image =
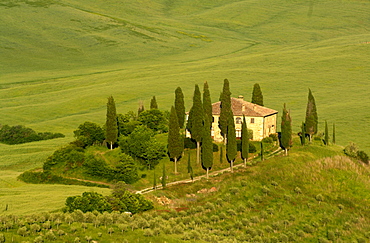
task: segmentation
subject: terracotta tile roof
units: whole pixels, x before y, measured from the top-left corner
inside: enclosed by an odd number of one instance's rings
[[[278,113],[278,111],[261,106],[245,101],[241,98],[233,98],[232,96],[231,101],[232,105],[232,109],[234,116],[240,116],[244,115],[248,117],[265,117],[274,114]],[[220,113],[220,105],[221,101],[212,104],[212,111],[213,115],[219,115]]]

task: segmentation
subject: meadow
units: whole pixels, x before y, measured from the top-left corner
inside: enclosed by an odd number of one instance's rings
[[[93,240],[103,242],[230,242],[367,242],[370,237],[370,227],[368,206],[369,196],[369,167],[345,157],[338,146],[325,146],[318,144],[307,146],[301,146],[296,138],[289,156],[277,156],[261,162],[257,159],[253,165],[236,169],[233,174],[228,172],[192,183],[176,185],[148,193],[147,197],[152,199],[155,204],[154,210],[130,216],[124,213],[114,212],[110,213],[86,212],[76,211],[72,213],[50,212],[39,213],[26,216],[0,215],[0,235],[17,242],[27,241],[42,242],[89,242]]]
[[[115,98],[118,112],[136,111],[141,100],[148,108],[150,98],[155,94],[160,109],[169,110],[174,100],[174,90],[180,85],[185,95],[186,107],[190,109],[194,85],[208,81],[213,101],[218,100],[224,78],[230,79],[232,96],[244,95],[246,100],[250,99],[254,83],[260,83],[266,106],[281,111],[285,102],[291,111],[294,131],[298,132],[305,115],[308,87],[312,90],[316,100],[321,132],[326,119],[330,125],[336,123],[337,143],[343,146],[353,141],[370,154],[369,133],[369,111],[368,92],[370,88],[369,77],[370,43],[369,18],[370,2],[365,0],[275,1],[234,0],[220,1],[172,1],[156,0],[126,1],[48,0],[18,1],[2,0],[0,4],[0,109],[1,115],[0,124],[25,125],[41,132],[62,132],[65,138],[20,145],[0,145],[0,164],[2,188],[25,188],[30,191],[35,187],[15,181],[16,175],[25,170],[41,167],[45,159],[55,150],[73,139],[73,132],[82,122],[90,121],[104,125],[107,97],[111,95]],[[40,186],[39,190],[55,190],[46,186]],[[64,202],[59,201],[56,208]]]

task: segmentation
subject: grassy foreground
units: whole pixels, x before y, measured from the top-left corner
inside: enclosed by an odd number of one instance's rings
[[[288,157],[281,156],[268,159],[253,166],[236,170],[233,174],[228,173],[190,184],[179,185],[150,193],[148,196],[156,202],[155,210],[130,217],[117,213],[108,214],[74,213],[70,214],[50,213],[37,214],[30,217],[11,218],[10,216],[1,216],[4,222],[12,222],[11,225],[2,224],[0,234],[18,241],[41,239],[57,242],[73,242],[78,238],[83,241],[95,240],[105,242],[181,242],[185,241],[200,242],[339,242],[365,242],[370,238],[369,205],[370,193],[369,180],[370,170],[367,166],[343,156],[338,147],[327,147],[316,145],[302,147],[296,144]],[[39,225],[40,229],[34,232],[35,225]],[[214,186],[213,192],[208,191]]]

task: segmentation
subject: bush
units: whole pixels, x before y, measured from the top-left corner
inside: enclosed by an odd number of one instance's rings
[[[184,137],[184,148],[192,149],[196,149],[197,147],[196,142],[190,138],[186,137],[185,139]]]
[[[66,168],[67,166],[73,168],[79,165],[82,165],[84,161],[84,153],[83,149],[78,147],[74,145],[68,145],[66,146],[61,148],[55,151],[52,155],[48,157],[43,166],[43,170],[46,171],[51,170],[53,166],[57,165],[58,164],[65,164]]]
[[[357,158],[361,161],[366,164],[369,164],[369,156],[363,151],[357,151]]]
[[[53,133],[49,132],[39,133],[35,132],[33,129],[25,127],[26,126],[19,125],[13,126],[5,125],[1,127],[0,132],[0,142],[11,145],[15,144],[19,144],[31,142],[36,141],[45,140],[62,137],[66,137],[63,134],[59,133]]]
[[[355,157],[357,157],[358,147],[355,143],[351,142],[350,143],[350,144],[345,147],[344,152],[347,155],[351,157],[357,158]]]
[[[270,134],[269,137],[273,139],[273,141],[276,141],[274,142],[278,141],[278,134],[276,133],[272,133],[274,134]]]
[[[77,140],[75,143],[80,145],[82,147],[93,146],[91,145],[97,144],[101,145],[104,141],[105,137],[104,131],[98,124],[90,122],[86,122],[80,125],[79,125],[78,129],[74,131],[74,134]]]
[[[257,150],[255,145],[253,144],[255,143],[249,142],[249,153],[255,153]],[[242,140],[237,140],[237,151],[241,151],[242,146],[241,141]]]
[[[274,141],[272,137],[266,137],[262,139],[263,144],[264,143],[267,143],[272,144]]]
[[[112,211],[111,206],[103,195],[99,194],[95,192],[85,192],[80,196],[76,196],[68,197],[66,200],[66,209],[68,212],[72,212],[75,210],[80,210],[85,213],[85,212],[97,210],[98,212],[111,211]]]

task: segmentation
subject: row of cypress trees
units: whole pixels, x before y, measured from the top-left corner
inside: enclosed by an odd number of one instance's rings
[[[311,143],[313,137],[318,131],[318,117],[315,99],[312,93],[311,89],[309,89],[307,105],[306,110],[305,120],[301,126],[301,130],[299,134],[301,138],[301,145],[305,146],[306,142],[306,135]],[[285,150],[286,155],[292,144],[292,120],[290,115],[290,111],[288,111],[284,103],[281,126],[281,145]],[[325,121],[325,125],[324,140],[325,145],[329,145],[329,131],[327,121]],[[334,144],[336,143],[335,130],[335,124],[333,124],[332,139],[332,143]]]
[[[192,139],[196,142],[197,148],[197,164],[200,164],[207,174],[207,179],[209,171],[213,165],[213,140],[211,136],[212,122],[213,121],[211,96],[208,83],[205,81],[203,88],[203,98],[199,87],[196,83],[193,98],[192,106],[189,112],[186,128],[190,133]],[[174,161],[175,165],[175,173],[177,173],[177,162],[182,156],[184,145],[181,130],[184,126],[185,111],[184,98],[181,88],[179,86],[175,92],[175,104],[171,108],[169,123],[168,144],[168,152],[170,159]],[[235,125],[233,115],[231,108],[231,94],[229,86],[229,81],[225,78],[222,92],[220,97],[221,105],[221,111],[219,121],[219,126],[226,145],[226,157],[230,164],[231,172],[233,169],[233,164],[237,155],[237,147]],[[249,140],[247,126],[243,117],[242,132],[242,157],[245,163],[248,158],[249,144]],[[192,171],[191,164],[188,169],[189,173]]]

